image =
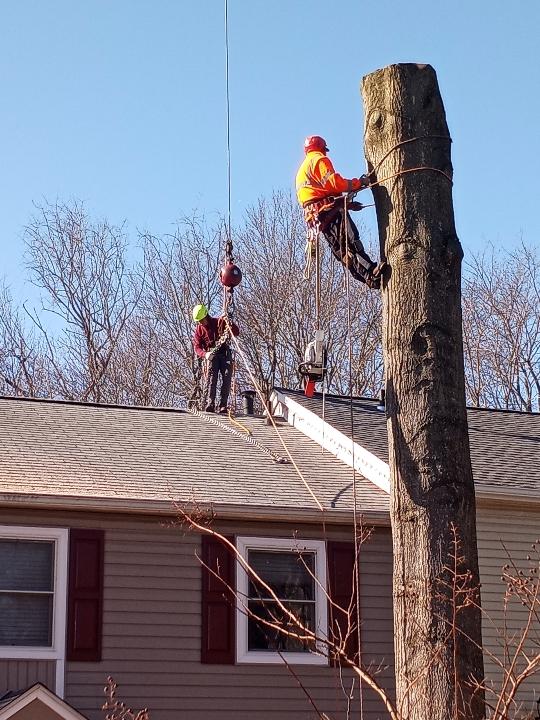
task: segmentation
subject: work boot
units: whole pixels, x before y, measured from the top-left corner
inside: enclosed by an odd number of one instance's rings
[[[205,412],[212,413],[216,412],[215,411],[215,406],[213,403],[209,403],[205,408]]]

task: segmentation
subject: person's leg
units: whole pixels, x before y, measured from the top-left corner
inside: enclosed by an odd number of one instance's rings
[[[364,282],[370,277],[376,265],[367,254],[361,241],[359,232],[349,213],[347,211],[346,216],[347,223],[346,228],[347,236],[342,242],[347,245],[352,256],[352,267],[350,268],[353,275],[355,275],[355,270],[357,275],[361,275]],[[345,215],[344,210],[342,217]],[[346,248],[344,247],[344,253]]]
[[[219,372],[219,354],[212,356],[208,363],[208,381],[207,385],[208,389],[208,394],[206,400],[206,405],[205,410],[208,412],[215,412],[215,401],[217,388],[217,384]]]
[[[232,374],[233,364],[232,353],[230,349],[227,349],[221,353],[220,363],[221,383],[219,408],[221,412],[227,409],[232,380]]]
[[[320,212],[321,230],[330,247],[333,254],[342,264],[349,269],[354,278],[365,283],[370,271],[374,264],[370,260],[356,254],[359,241],[359,235],[355,225],[350,218],[347,229],[348,237],[345,236],[344,221],[344,210],[340,207],[335,207],[327,211]]]

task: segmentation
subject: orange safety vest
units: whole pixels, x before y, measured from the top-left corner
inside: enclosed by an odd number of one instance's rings
[[[312,151],[307,153],[296,175],[296,189],[298,201],[303,208],[308,203],[337,195],[342,193],[360,189],[360,180],[356,179],[348,180],[336,173],[330,159],[320,151]]]

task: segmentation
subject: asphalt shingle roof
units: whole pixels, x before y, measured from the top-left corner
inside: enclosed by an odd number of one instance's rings
[[[291,464],[276,464],[260,449],[191,414],[182,411],[106,406],[0,397],[0,502],[12,502],[22,496],[30,498],[98,499],[136,503],[137,507],[159,505],[176,500],[220,505],[294,511],[317,510],[317,504]],[[279,430],[296,463],[318,499],[325,508],[346,511],[352,508],[352,470],[294,428],[282,423]],[[387,512],[387,495],[357,473],[356,478],[359,503],[363,511]],[[251,429],[256,440],[279,455],[285,454],[276,432],[262,418],[250,417],[240,420]]]
[[[526,494],[540,499],[540,414],[470,408],[467,411],[473,473],[478,491],[482,493],[494,493],[498,492]],[[353,398],[353,421],[355,441],[388,463],[388,449],[385,413],[377,410],[378,400]],[[325,395],[324,413],[325,421],[347,436],[351,436],[350,398]],[[302,392],[281,391],[312,412],[322,417],[323,413],[322,395],[316,395],[312,398],[306,398]]]

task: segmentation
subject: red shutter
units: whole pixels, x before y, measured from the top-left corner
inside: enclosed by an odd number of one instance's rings
[[[203,535],[202,540],[202,631],[201,662],[208,664],[235,664],[235,596],[231,588],[235,589],[235,559],[232,552],[218,540],[212,536]],[[235,538],[226,538],[233,542]],[[217,573],[219,577],[214,576],[213,572]]]
[[[101,661],[102,609],[103,585],[103,564],[104,534],[102,530],[79,529],[70,529],[68,596],[67,661]]]
[[[333,607],[329,602],[329,638],[335,637],[337,642],[347,634],[349,621],[346,612],[351,605],[351,622],[354,626],[354,630],[348,639],[346,647],[347,656],[355,659],[358,651],[357,615],[355,606],[351,604],[354,584],[354,570],[355,548],[354,543],[329,541],[327,545],[329,595],[333,602]]]

